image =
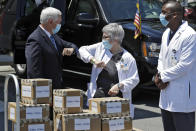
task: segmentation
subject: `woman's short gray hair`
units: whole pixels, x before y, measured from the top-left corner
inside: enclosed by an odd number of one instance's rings
[[[111,38],[112,40],[116,40],[120,42],[120,44],[123,40],[124,36],[124,31],[121,25],[120,25],[116,23],[111,23],[103,27],[102,32],[108,34]]]
[[[51,19],[55,21],[57,21],[59,16],[63,15],[62,14],[61,11],[55,8],[51,7],[46,7],[48,8],[43,9],[40,16],[40,23],[42,24],[47,23],[49,19]]]

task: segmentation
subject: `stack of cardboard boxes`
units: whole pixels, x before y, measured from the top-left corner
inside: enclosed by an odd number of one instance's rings
[[[49,118],[50,110],[50,105],[52,102],[52,81],[47,79],[22,79],[21,82],[21,94],[20,113],[20,131],[36,130],[48,131],[52,131],[52,123]],[[8,105],[8,119],[12,121],[12,129],[13,131],[15,130],[16,120],[16,110],[16,103],[14,102],[9,102]]]
[[[89,109],[91,112],[98,113],[101,115],[101,130],[104,131],[113,131],[117,130],[124,131],[132,131],[132,120],[130,116],[130,113],[129,100],[117,97],[109,97],[105,98],[93,98],[89,100]]]
[[[54,131],[74,131],[78,130],[91,131],[101,131],[101,122],[100,115],[97,113],[92,113],[87,110],[83,110],[83,96],[81,90],[73,89],[61,89],[57,90],[53,90],[53,98],[54,122]]]
[[[83,110],[83,98],[82,91],[77,89],[57,89],[53,90],[53,96],[52,93],[52,81],[47,79],[22,79],[21,82],[21,92],[20,115],[20,131],[56,131],[75,131],[79,130],[86,131],[113,131],[117,130],[122,131],[132,131],[132,120],[130,114],[129,100],[117,97],[97,98],[93,98],[89,100],[89,110]],[[8,107],[8,117],[12,122],[12,131],[15,131],[16,125],[16,108],[16,102],[9,102]],[[50,105],[53,105],[53,116],[54,124],[50,121]],[[53,103],[52,100],[52,95],[53,97]]]
[[[58,90],[54,90],[53,93],[53,98],[54,120],[54,131],[75,131],[79,130],[88,131],[112,131],[116,130],[125,131],[132,131],[132,120],[130,116],[130,113],[129,100],[117,97],[98,98],[94,98],[89,100],[89,110],[83,110],[83,98],[80,90],[74,89],[62,89]]]

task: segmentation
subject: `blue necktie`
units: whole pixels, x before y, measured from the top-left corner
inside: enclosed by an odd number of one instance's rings
[[[55,39],[54,38],[52,34],[50,37],[50,39],[53,45],[56,49],[58,52],[58,49],[56,45]]]

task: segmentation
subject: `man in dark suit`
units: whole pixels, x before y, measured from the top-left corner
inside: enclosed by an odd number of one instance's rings
[[[40,16],[40,23],[41,23],[37,28],[29,37],[27,41],[26,46],[25,54],[27,62],[27,78],[43,78],[52,79],[53,83],[53,89],[56,89],[63,88],[62,70],[63,56],[65,55],[69,56],[73,54],[77,54],[78,50],[77,46],[69,42],[63,40],[55,34],[60,30],[62,20],[61,16],[62,12],[57,9],[50,7],[46,7],[48,8],[43,9]]]

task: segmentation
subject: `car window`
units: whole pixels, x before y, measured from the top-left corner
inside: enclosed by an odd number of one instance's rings
[[[136,10],[137,12],[136,3],[138,1],[134,0],[100,0],[102,6],[107,18],[112,21],[126,19],[133,19],[135,18]],[[161,12],[162,3],[158,0],[140,0],[140,10],[142,19],[159,19],[159,16]],[[122,7],[124,8],[121,8]]]
[[[130,18],[133,19],[136,12],[136,0],[135,1],[131,0],[106,0],[108,1],[104,0],[99,1],[101,2],[103,8],[107,18],[109,18],[111,20],[117,20]],[[124,8],[121,8],[122,7]]]
[[[32,0],[27,0],[25,10],[25,16],[27,16],[32,13],[33,10],[37,7],[36,3]]]
[[[48,5],[46,1],[44,1],[40,4],[38,4],[34,1],[36,0],[26,0],[26,3],[20,3],[25,5],[24,10],[25,11],[21,11],[21,13],[22,15],[17,19],[16,32],[17,39],[25,39],[29,36],[32,31],[33,33],[33,29],[34,31],[40,23],[40,16],[42,9],[48,7]]]
[[[38,8],[41,4],[46,3],[47,5],[47,0],[26,0],[25,11],[25,16],[26,16],[30,15],[33,11],[34,9]]]
[[[8,1],[9,0],[0,0],[0,12],[4,9]]]
[[[147,19],[148,18],[159,18],[159,16],[161,12],[162,3],[158,1],[144,0],[143,1],[141,7],[141,16],[142,14],[143,18]]]
[[[94,17],[98,16],[97,15],[96,10],[91,2],[91,0],[79,0],[77,9],[76,10],[76,16],[80,13],[87,13],[93,16]]]

